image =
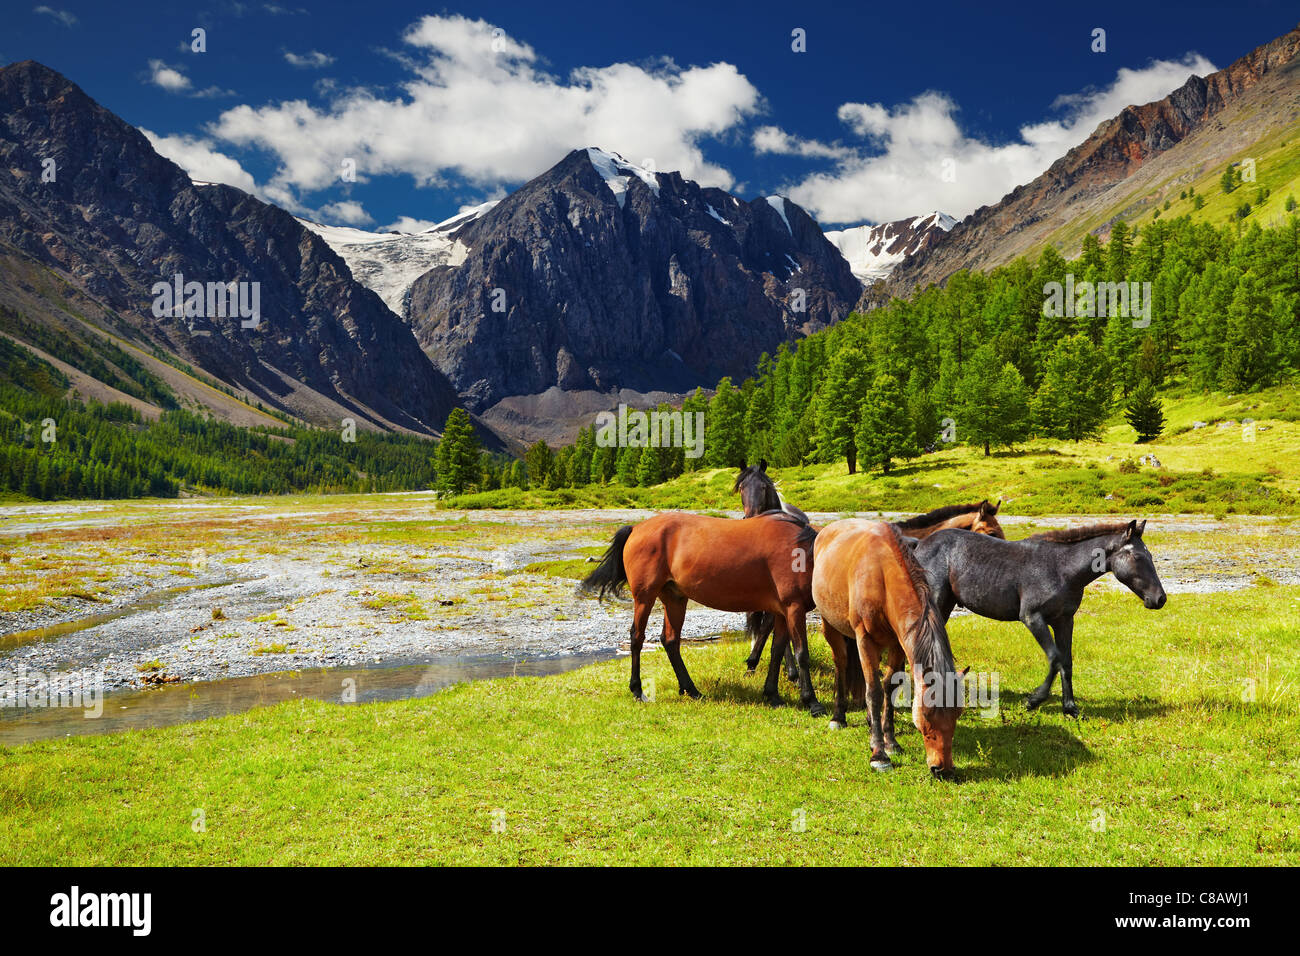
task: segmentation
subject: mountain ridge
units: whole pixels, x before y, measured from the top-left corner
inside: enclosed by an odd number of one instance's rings
[[[6,257],[0,302],[23,310],[28,317],[72,335],[107,332],[201,369],[237,392],[315,424],[338,426],[341,415],[354,416],[360,426],[433,433],[457,399],[454,391],[416,346],[408,328],[370,291],[355,281],[337,254],[282,210],[225,184],[194,185],[182,169],[157,153],[141,132],[93,100],[72,81],[46,66],[30,60],[0,68],[0,155],[13,174],[0,182],[0,242],[38,268],[24,268]],[[260,283],[263,319],[257,329],[241,328],[240,320],[153,314],[153,286],[178,274],[188,281]],[[42,269],[51,272],[101,305],[100,328],[40,289]]]
[[[1015,188],[997,203],[981,207],[953,227],[944,240],[901,263],[885,281],[889,293],[904,297],[961,269],[993,267],[1052,243],[1067,255],[1077,251],[1081,236],[1062,237],[1072,220],[1111,208],[1115,211],[1087,231],[1105,236],[1113,219],[1122,218],[1125,204],[1142,203],[1135,187],[1155,186],[1156,173],[1180,176],[1176,161],[1181,159],[1183,168],[1201,170],[1232,155],[1231,142],[1198,142],[1204,157],[1174,156],[1142,180],[1134,179],[1147,167],[1157,163],[1204,130],[1223,131],[1212,126],[1225,112],[1243,104],[1266,106],[1270,96],[1287,98],[1294,118],[1300,79],[1300,30],[1300,26],[1248,52],[1227,67],[1205,77],[1193,76],[1167,97],[1145,104],[1127,106],[1033,180]],[[1276,124],[1262,124],[1270,130],[1291,119],[1279,112]]]

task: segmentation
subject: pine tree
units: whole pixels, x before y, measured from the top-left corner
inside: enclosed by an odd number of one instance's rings
[[[894,375],[882,374],[875,378],[866,396],[855,432],[854,443],[864,466],[880,465],[884,474],[888,474],[894,459],[915,456],[915,446],[910,433],[906,401],[903,390]]]
[[[957,411],[956,420],[959,437],[983,447],[986,457],[991,453],[991,446],[1008,446],[1027,436],[1029,416],[1029,393],[1016,367],[1010,363],[999,364],[994,348],[987,343],[976,351],[958,383],[956,390]]]
[[[1108,366],[1103,351],[1082,335],[1074,335],[1062,340],[1049,359],[1041,383],[1032,403],[1034,418],[1046,434],[1078,441],[1096,435],[1108,415],[1111,403],[1111,389]]]
[[[1144,443],[1154,440],[1162,434],[1165,423],[1162,405],[1150,380],[1145,380],[1135,390],[1124,412],[1127,422],[1137,431],[1137,443]]]
[[[469,414],[463,408],[453,408],[444,424],[443,435],[436,449],[436,465],[438,488],[453,494],[460,494],[467,490],[478,477],[479,445]]]
[[[554,463],[554,455],[548,444],[543,440],[539,440],[526,450],[524,458],[525,468],[530,486],[539,488],[546,487],[547,480],[551,473]]]
[[[745,399],[741,391],[733,387],[730,377],[725,377],[719,381],[715,394],[709,404],[707,419],[708,426],[705,456],[709,463],[717,467],[731,468],[744,466],[747,447],[745,428]]]
[[[842,349],[833,355],[815,398],[815,428],[814,441],[818,459],[824,462],[831,462],[842,458],[846,459],[849,474],[855,474],[858,454],[855,442],[855,436],[867,391],[867,373],[869,366],[865,356],[858,348],[850,346]]]

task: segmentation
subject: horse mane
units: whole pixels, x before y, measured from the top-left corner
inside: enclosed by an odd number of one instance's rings
[[[1129,522],[1125,521],[1118,522],[1103,522],[1071,528],[1057,529],[1039,533],[1031,536],[1027,540],[1036,540],[1055,543],[1076,543],[1098,537],[1107,536],[1123,532],[1128,528]]]
[[[807,548],[809,557],[812,557],[812,547],[818,532],[811,524],[783,510],[769,510],[751,517],[756,518],[770,518],[795,524],[800,529],[796,539],[796,544]]]
[[[923,608],[922,617],[912,634],[912,661],[914,673],[918,668],[921,673],[942,674],[954,673],[956,669],[950,644],[945,629],[932,600],[931,590],[925,571],[904,539],[903,533],[896,525],[886,523],[891,535],[892,543],[900,563],[906,571]]]
[[[901,521],[891,523],[894,527],[905,530],[914,530],[928,527],[959,515],[979,511],[984,502],[977,502],[971,504],[953,505],[943,506],[923,514]]]

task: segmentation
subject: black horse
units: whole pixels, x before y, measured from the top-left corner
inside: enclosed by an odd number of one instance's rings
[[[758,464],[740,469],[732,490],[740,493],[745,519],[773,511],[781,511],[812,527],[810,521],[804,512],[784,500],[780,495],[771,477],[767,475],[768,464],[764,458]],[[751,652],[746,661],[748,674],[754,673],[776,621],[770,614],[752,613],[747,616],[746,631],[751,640]],[[793,682],[798,682],[798,668],[791,646],[787,643],[784,661],[787,677]]]
[[[733,486],[733,493],[738,492],[741,496],[744,513],[746,518],[769,511],[782,511],[795,517],[805,524],[811,524],[807,515],[798,508],[785,501],[779,493],[772,479],[767,473],[768,464],[764,458],[758,464],[741,469]]]
[[[936,608],[946,623],[955,605],[965,606],[978,615],[1001,621],[1019,620],[1030,630],[1048,659],[1048,676],[1030,695],[1026,704],[1032,710],[1049,697],[1058,670],[1062,677],[1062,710],[1067,716],[1079,716],[1072,685],[1072,643],[1073,618],[1081,603],[1085,586],[1110,571],[1142,600],[1148,609],[1160,609],[1167,597],[1142,537],[1146,521],[1097,524],[1047,532],[1014,542],[961,530],[943,530],[918,543],[914,554],[926,571]]]

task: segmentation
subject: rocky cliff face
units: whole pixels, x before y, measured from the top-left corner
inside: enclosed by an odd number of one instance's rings
[[[355,281],[336,252],[287,213],[226,185],[194,185],[179,167],[158,155],[140,132],[94,102],[63,76],[30,60],[0,69],[0,164],[9,172],[0,179],[0,241],[64,276],[119,317],[117,333],[172,354],[271,405],[320,423],[336,426],[339,408],[377,426],[399,426],[421,431],[439,428],[456,399],[454,390],[422,353],[408,328],[373,293]],[[236,318],[154,314],[154,283],[171,282],[179,272],[186,282],[258,283],[261,316],[255,329]]]
[[[422,347],[476,410],[488,408],[506,396],[538,395],[555,386],[564,391],[681,391],[731,375],[747,374],[760,353],[847,316],[861,289],[842,256],[803,209],[777,196],[745,202],[719,189],[703,188],[675,173],[657,173],[632,165],[616,155],[595,148],[578,150],[453,234],[465,251],[462,263],[434,268],[411,284],[407,317]]]
[[[987,269],[1042,247],[1072,221],[1103,214],[1097,232],[1108,231],[1110,213],[1141,200],[1141,190],[1157,189],[1156,165],[1166,178],[1222,162],[1260,137],[1294,120],[1300,81],[1300,27],[1244,56],[1225,69],[1205,77],[1191,76],[1183,86],[1159,102],[1127,107],[1033,181],[1014,190],[995,205],[982,207],[955,226],[942,242],[909,257],[890,274],[886,287],[897,296],[945,279],[960,269]],[[1237,133],[1234,137],[1215,136],[1228,115]]]

